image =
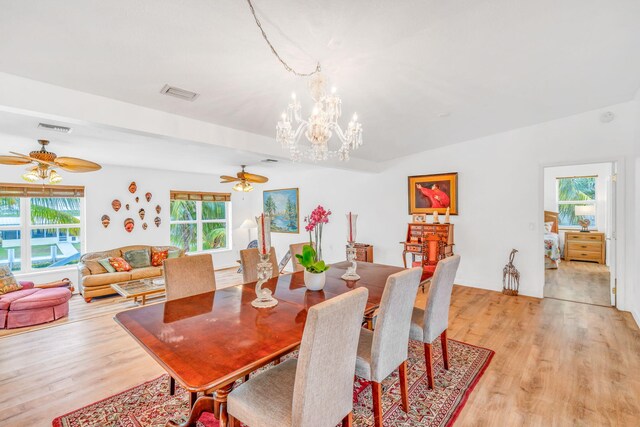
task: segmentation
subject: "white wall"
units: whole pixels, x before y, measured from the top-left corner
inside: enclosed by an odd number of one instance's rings
[[[627,268],[619,273],[620,307],[626,309],[627,294],[633,287],[634,261],[625,264],[625,254],[632,253],[635,187],[634,127],[636,118],[635,103],[630,102],[537,125],[432,150],[390,162],[384,172],[376,174],[342,172],[331,170],[310,171],[293,175],[272,170],[268,189],[300,186],[301,217],[319,202],[334,212],[332,223],[325,228],[325,258],[329,261],[344,259],[345,213],[351,210],[360,214],[358,241],[373,244],[375,262],[400,265],[402,242],[410,217],[407,211],[407,177],[412,175],[454,172],[459,172],[459,216],[451,216],[455,227],[455,251],[463,256],[457,281],[462,284],[495,290],[502,289],[502,269],[512,248],[520,250],[514,262],[521,272],[521,294],[542,297],[544,284],[543,253],[543,167],[571,163],[618,161],[619,170],[618,193],[618,261]],[[273,241],[279,254],[286,252],[286,243],[305,240],[305,235],[275,235]],[[614,112],[617,119],[607,124],[599,122],[600,113],[608,110]],[[254,210],[261,211],[261,201],[256,200]]]
[[[557,193],[557,178],[579,176],[596,176],[596,219],[597,223],[590,226],[590,230],[603,232],[608,238],[610,233],[608,226],[607,204],[608,198],[608,185],[611,178],[612,170],[612,163],[591,163],[593,164],[572,165],[552,167],[548,167],[544,169],[544,210],[558,212]],[[560,229],[559,232],[561,250],[564,246],[564,235],[567,229]],[[608,264],[608,252],[607,254],[607,266]]]

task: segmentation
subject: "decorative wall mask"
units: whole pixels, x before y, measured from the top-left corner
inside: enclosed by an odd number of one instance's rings
[[[126,218],[124,222],[124,227],[126,231],[130,233],[133,229],[135,224],[133,219],[131,218]]]
[[[139,215],[142,221],[144,219],[145,215],[145,210],[142,208],[138,211]]]
[[[145,195],[145,197],[148,203],[149,202],[150,202],[152,198],[152,193],[148,192]]]
[[[137,191],[137,186],[134,180],[133,182],[131,182],[128,188],[129,192],[133,194],[134,193]]]
[[[143,231],[144,230],[146,230],[148,226],[148,225],[146,222],[142,224]]]
[[[154,222],[157,228],[158,227],[159,227],[161,223],[161,221],[160,217],[155,217]]]
[[[101,217],[101,221],[104,228],[106,228],[109,226],[110,222],[110,217],[106,214]]]
[[[111,204],[114,211],[118,212],[122,206],[120,201],[118,199],[114,199]]]
[[[126,210],[130,210],[130,205],[128,204],[126,204],[125,207]]]
[[[137,195],[135,198],[136,203],[140,202],[139,201],[139,197]]]
[[[160,215],[161,209],[160,204],[159,206],[158,204],[155,208],[155,209],[158,215],[159,213]]]

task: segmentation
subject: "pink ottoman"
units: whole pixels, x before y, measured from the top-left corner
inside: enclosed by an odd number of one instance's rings
[[[72,295],[71,291],[65,288],[48,288],[44,289],[36,288],[13,292],[5,295],[5,297],[11,296],[10,301],[0,301],[0,310],[6,310],[5,305],[9,305],[6,314],[6,329],[36,325],[56,320],[67,315],[69,310],[68,302]],[[30,291],[25,295],[12,295],[25,291]]]

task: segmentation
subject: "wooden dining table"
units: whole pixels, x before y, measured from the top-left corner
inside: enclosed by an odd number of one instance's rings
[[[204,395],[196,400],[186,421],[180,424],[170,421],[166,425],[194,426],[203,411],[212,411],[219,420],[221,427],[226,427],[228,422],[226,407],[227,395],[231,392],[236,381],[298,348],[301,341],[308,309],[314,305],[357,288],[367,288],[369,292],[364,321],[370,322],[374,311],[379,305],[388,276],[404,269],[399,267],[359,262],[357,271],[361,278],[357,281],[346,281],[341,278],[350,262],[334,263],[327,272],[326,282],[323,291],[306,291],[302,272],[281,275],[266,282],[262,288],[269,288],[279,303],[273,308],[255,308],[250,304],[256,298],[254,282],[121,312],[114,319],[184,388],[193,395],[201,391]]]

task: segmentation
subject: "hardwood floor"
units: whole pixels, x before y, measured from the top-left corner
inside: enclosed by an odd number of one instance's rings
[[[609,268],[605,265],[590,262],[572,261],[562,261],[559,265],[559,269],[545,269],[545,279],[544,296],[546,297],[598,305],[607,306],[611,306],[610,293],[610,279]]]
[[[453,293],[450,319],[449,338],[493,349],[497,353],[487,371],[472,393],[456,424],[463,426],[635,426],[640,415],[640,332],[629,314],[607,307],[593,306],[558,300],[505,296],[497,292],[456,286]],[[54,417],[124,390],[162,374],[162,369],[112,320],[111,313],[46,329],[0,338],[0,426],[50,426]],[[418,293],[417,305],[424,304],[425,295]]]

